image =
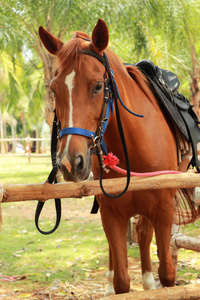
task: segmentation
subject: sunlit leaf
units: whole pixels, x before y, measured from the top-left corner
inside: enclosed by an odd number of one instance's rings
[[[22,299],[27,298],[33,297],[32,296],[32,294],[28,293],[24,293],[19,295],[18,294],[18,298]]]

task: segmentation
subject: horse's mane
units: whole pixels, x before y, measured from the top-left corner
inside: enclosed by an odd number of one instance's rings
[[[131,65],[127,65],[126,68],[126,69],[129,75],[137,84],[150,101],[154,104],[158,102],[155,102],[155,96],[154,96],[150,86],[149,82],[144,74],[136,67]],[[156,106],[157,108],[157,105]]]

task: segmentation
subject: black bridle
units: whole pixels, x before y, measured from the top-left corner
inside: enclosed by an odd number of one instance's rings
[[[104,97],[99,124],[99,126],[96,132],[94,132],[84,129],[75,127],[71,127],[60,129],[60,124],[55,113],[53,125],[51,145],[51,156],[53,168],[48,178],[48,183],[57,183],[56,175],[58,170],[56,162],[57,144],[57,136],[59,133],[59,138],[61,139],[63,135],[72,134],[82,135],[92,139],[92,152],[96,154],[98,158],[100,166],[100,174],[99,178],[100,186],[104,194],[109,197],[113,198],[117,198],[123,195],[127,191],[130,181],[130,168],[129,157],[127,148],[122,124],[120,114],[119,108],[118,101],[119,100],[122,106],[130,113],[138,117],[143,117],[142,115],[138,115],[131,111],[125,106],[120,97],[114,77],[114,73],[110,66],[107,56],[104,51],[103,56],[102,56],[93,51],[84,49],[80,53],[91,56],[95,58],[104,65],[105,69],[104,80]],[[108,122],[110,114],[113,109],[113,100],[115,105],[115,110],[118,128],[120,136],[126,163],[127,177],[126,185],[123,191],[117,195],[109,194],[106,192],[103,186],[102,181],[103,170],[107,171],[104,164],[103,156],[103,152],[106,153],[107,149],[104,139],[104,135]],[[35,221],[37,229],[43,234],[49,234],[55,231],[59,225],[61,217],[61,203],[60,199],[55,199],[55,202],[57,218],[54,228],[50,231],[45,232],[40,229],[38,225],[39,217],[44,204],[43,202],[38,202],[35,217]]]

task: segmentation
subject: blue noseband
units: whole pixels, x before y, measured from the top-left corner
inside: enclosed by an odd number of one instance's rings
[[[106,130],[110,114],[110,111],[112,114],[113,108],[113,100],[111,96],[108,100],[107,98],[107,105],[105,114],[104,119],[104,124],[102,124],[101,123],[102,129],[98,135],[98,138],[99,136],[101,146],[104,152],[107,153],[107,147],[105,142],[103,138],[104,134]],[[88,138],[92,138],[94,139],[97,135],[97,133],[91,131],[86,129],[75,127],[67,127],[69,128],[64,128],[60,130],[59,134],[59,138],[61,141],[62,136],[70,134],[80,135],[84,136]],[[110,92],[110,89],[109,90]]]
[[[62,137],[62,136],[70,134],[81,135],[86,137],[91,138],[91,136],[95,137],[96,135],[96,133],[92,132],[92,131],[76,127],[67,127],[69,128],[65,128],[61,130],[60,129],[59,135],[59,139],[63,138]]]

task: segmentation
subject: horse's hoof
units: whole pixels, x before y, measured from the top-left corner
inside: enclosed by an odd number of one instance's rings
[[[153,272],[145,272],[142,277],[142,281],[143,287],[145,290],[149,290],[156,289],[156,287],[154,277],[152,273]]]
[[[109,286],[108,286],[106,291],[104,295],[104,297],[110,296],[111,295],[115,295],[115,293],[114,289]]]
[[[108,280],[108,283],[106,291],[104,295],[104,297],[110,296],[111,295],[115,295],[115,291],[113,285],[114,271],[112,270],[113,271],[108,271],[106,275]]]

